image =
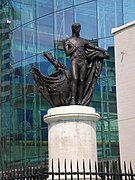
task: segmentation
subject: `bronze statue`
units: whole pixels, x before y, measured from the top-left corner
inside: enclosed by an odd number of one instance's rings
[[[64,40],[63,41],[63,46],[62,50],[64,50],[67,56],[70,56],[70,69],[71,70],[67,71],[65,66],[59,62],[58,62],[53,58],[51,54],[45,52],[44,55],[55,67],[56,68],[56,72],[54,73],[49,77],[42,75],[39,71],[39,70],[34,67],[33,70],[33,75],[39,90],[46,99],[50,102],[52,106],[57,106],[75,104],[88,105],[92,96],[97,80],[100,74],[102,69],[103,59],[108,59],[109,57],[107,51],[101,48],[97,47],[93,45],[87,40],[80,37],[81,24],[77,23],[72,24],[72,36]]]
[[[81,25],[78,23],[74,23],[72,26],[72,36],[64,41],[64,49],[67,56],[70,56],[70,61],[71,61],[70,65],[71,81],[71,104],[82,104],[82,100],[83,96],[85,82],[87,71],[87,64],[88,66],[89,62],[87,62],[92,60],[91,58],[87,58],[87,56],[86,52],[88,48],[94,52],[93,50],[98,51],[103,54],[107,53],[105,51],[105,50],[96,47],[92,45],[89,41],[82,38],[80,36]]]

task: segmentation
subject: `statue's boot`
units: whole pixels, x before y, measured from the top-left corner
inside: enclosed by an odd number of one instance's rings
[[[70,105],[75,105],[75,98],[73,97],[72,96]]]

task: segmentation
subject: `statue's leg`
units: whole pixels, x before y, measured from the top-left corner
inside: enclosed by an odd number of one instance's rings
[[[80,67],[79,76],[79,83],[78,96],[78,104],[81,104],[82,103],[82,99],[84,88],[84,83],[86,75],[86,64],[85,62],[81,68]]]
[[[74,61],[72,61],[70,66],[71,76],[71,103],[69,103],[73,105],[77,102],[75,102],[77,94],[77,90],[78,78],[78,66],[76,62]]]

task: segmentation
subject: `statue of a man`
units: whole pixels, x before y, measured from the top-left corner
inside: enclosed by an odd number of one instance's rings
[[[87,69],[87,65],[88,61],[86,50],[89,49],[93,51],[92,54],[94,51],[92,50],[98,51],[104,54],[105,52],[105,50],[97,47],[93,45],[87,40],[83,38],[80,37],[80,35],[81,25],[78,23],[74,23],[72,26],[72,36],[64,40],[63,43],[64,50],[67,56],[70,56],[70,65],[71,83],[71,103],[69,103],[73,105],[76,104],[82,104],[82,100],[83,96],[84,86]]]
[[[53,106],[59,106],[72,104],[73,105],[75,104],[88,105],[92,97],[94,90],[96,86],[97,80],[101,73],[104,59],[108,59],[109,55],[107,51],[101,48],[95,46],[90,43],[90,41],[80,37],[81,24],[75,22],[72,26],[72,36],[60,42],[57,49],[64,50],[67,56],[70,56],[70,69],[71,70],[67,71],[65,66],[61,63],[56,61],[50,53],[46,52],[44,54],[45,58],[46,58],[53,64],[56,69],[57,70],[48,77],[42,74],[38,69],[33,67],[33,76],[36,83],[39,91],[46,100]]]

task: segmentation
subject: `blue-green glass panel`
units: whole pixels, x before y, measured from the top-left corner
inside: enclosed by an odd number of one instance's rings
[[[96,112],[99,112],[97,113],[101,112],[101,107],[100,100],[97,99],[97,101],[93,96],[91,103],[90,101],[90,106],[96,109]],[[94,101],[94,99],[95,99],[95,100]]]
[[[44,16],[53,12],[53,0],[46,0],[40,1],[42,0],[36,0],[36,6],[37,18]]]
[[[117,106],[115,101],[113,102],[109,102],[109,112],[112,113],[117,113]]]
[[[0,0],[0,5],[3,5],[6,1],[7,0]]]
[[[10,17],[11,19],[9,9],[10,8],[10,4],[6,1],[4,3],[4,0],[0,6],[0,17],[2,21],[0,22],[2,22],[1,25],[4,26],[5,26],[6,23],[7,25],[7,20],[11,20]]]
[[[21,25],[21,19],[22,15],[21,17],[22,13],[21,15],[22,7],[21,0],[9,0],[9,8],[11,9],[12,19],[10,16],[9,19],[11,20],[11,24],[13,28],[15,28]]]
[[[59,0],[54,0],[54,9],[55,11],[60,10],[73,6],[73,0],[65,0],[67,1]]]
[[[97,15],[96,2],[95,1],[88,3],[84,4],[74,7],[75,13],[75,22],[79,22],[82,26],[81,32],[81,36],[85,38],[90,40],[92,39],[96,39],[97,37]]]
[[[12,34],[12,50],[11,48],[12,52],[12,58],[13,62],[16,62],[21,60],[22,58],[22,46],[24,42],[23,43],[22,35],[22,31],[21,27],[16,29],[15,29]]]
[[[23,80],[24,92],[25,94],[29,94],[33,95],[34,89],[33,87],[34,81],[31,70],[32,70],[32,66],[36,64],[36,58],[35,56],[30,58],[29,58],[22,61],[22,72]]]
[[[36,6],[36,1],[34,0],[22,0],[21,3],[21,14],[22,24],[26,23],[35,19],[36,15],[36,10],[35,12]]]
[[[98,37],[101,38],[109,36],[112,36],[112,28],[117,27],[121,25],[122,25],[123,21],[122,12],[123,14],[122,1],[123,0],[97,0],[97,6],[98,22]]]
[[[13,73],[12,76],[12,98],[15,98],[19,96],[22,96],[23,90],[23,84],[24,80],[22,79],[24,79],[23,74],[22,63],[21,61],[12,65],[13,66],[12,73]]]
[[[12,112],[10,111],[11,109],[10,110],[11,105],[10,101],[8,101],[1,104],[1,110],[2,114],[1,119],[1,125],[2,129],[1,127],[1,133],[2,137],[7,136],[10,134],[11,126],[11,121],[9,121],[10,117]]]
[[[71,35],[71,26],[73,22],[73,8],[71,8],[58,12],[56,12],[55,17],[55,40],[59,40],[67,38],[66,37]]]
[[[106,38],[99,39],[98,42],[98,46],[107,50],[108,52],[109,50],[109,52],[113,57],[114,59],[114,51],[112,50],[115,50],[111,48],[114,48],[114,41],[113,37],[104,37]]]
[[[123,0],[123,8],[124,20],[124,24],[130,22],[130,21],[134,21],[135,19],[135,1],[133,0],[128,1],[130,0]]]
[[[74,0],[74,4],[76,5],[84,3],[91,1],[96,1],[94,0]]]
[[[53,19],[53,15],[48,15],[48,16],[41,18],[37,20],[37,52],[39,53],[43,53],[44,51],[48,51],[54,48],[54,28]]]
[[[36,36],[37,34],[35,33],[37,33],[35,25],[35,22],[31,22],[33,23],[29,23],[23,26],[22,27],[22,41],[23,45],[22,43],[23,58],[27,58],[34,55],[36,52],[37,44],[36,39],[37,41]]]
[[[103,95],[104,99],[107,100],[106,98],[108,97],[109,100],[111,100],[115,101],[116,104],[116,89],[115,72],[115,68],[114,51],[114,39],[112,38],[103,38],[105,39],[100,39],[99,42],[99,46],[107,50],[110,56],[110,59],[108,60],[105,59],[104,61],[104,65],[102,71],[100,78],[101,76],[101,78],[103,89],[104,94]]]
[[[44,57],[42,54],[39,54],[37,57],[38,67],[36,68],[40,68],[39,69],[43,74],[47,75],[51,75],[55,70],[54,66],[45,58]],[[52,55],[54,56],[54,52]],[[53,52],[52,50],[51,52]]]

